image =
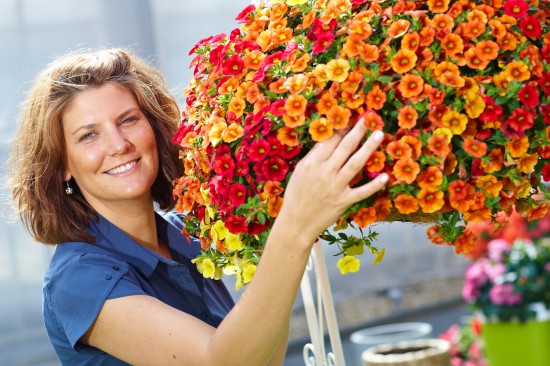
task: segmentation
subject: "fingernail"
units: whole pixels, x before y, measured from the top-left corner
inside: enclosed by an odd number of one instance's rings
[[[380,179],[380,180],[382,183],[386,183],[389,179],[389,178],[388,174],[385,173],[381,174]]]
[[[373,132],[372,137],[374,140],[375,141],[381,141],[383,139],[384,135],[383,131],[377,130]]]

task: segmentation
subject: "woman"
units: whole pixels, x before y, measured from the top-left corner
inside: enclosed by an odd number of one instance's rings
[[[68,55],[53,62],[39,77],[26,102],[12,157],[12,175],[13,193],[24,223],[36,240],[48,244],[58,244],[45,278],[43,310],[49,337],[64,365],[120,365],[125,364],[164,365],[252,365],[281,364],[284,357],[291,311],[312,245],[320,233],[331,224],[352,204],[378,191],[388,179],[385,173],[364,186],[351,189],[348,185],[381,141],[383,133],[375,133],[358,149],[367,131],[363,123],[316,146],[297,166],[287,187],[283,206],[274,224],[254,277],[235,306],[221,281],[204,279],[190,262],[201,248],[194,239],[190,246],[181,232],[181,219],[170,213],[163,218],[154,212],[154,204],[166,212],[173,208],[172,181],[182,175],[178,147],[170,143],[179,121],[179,110],[158,72],[127,51],[114,49]]]

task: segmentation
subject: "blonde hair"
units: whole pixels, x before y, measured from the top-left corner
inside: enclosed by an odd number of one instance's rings
[[[159,173],[152,187],[152,196],[161,209],[168,210],[176,206],[172,192],[174,180],[183,174],[183,165],[178,161],[179,147],[171,142],[180,121],[180,111],[174,98],[166,89],[163,77],[157,70],[127,50],[119,49],[107,49],[97,51],[72,53],[55,60],[40,74],[23,105],[19,127],[9,161],[10,184],[19,214],[26,228],[36,240],[46,244],[54,244],[71,241],[94,242],[95,238],[86,231],[90,220],[98,220],[97,214],[87,202],[73,182],[74,193],[66,196],[63,175],[66,166],[65,145],[62,122],[63,113],[74,97],[83,90],[111,83],[124,87],[133,93],[140,107],[150,122],[155,135],[159,159]]]

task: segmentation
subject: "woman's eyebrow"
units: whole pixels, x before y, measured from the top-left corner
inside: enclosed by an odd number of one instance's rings
[[[99,125],[96,123],[91,123],[89,124],[83,125],[78,127],[77,129],[73,131],[72,135],[78,134],[77,133],[81,130],[86,130],[95,128]],[[139,108],[133,107],[121,113],[116,119],[118,120],[122,119],[128,115],[129,114],[138,109]]]

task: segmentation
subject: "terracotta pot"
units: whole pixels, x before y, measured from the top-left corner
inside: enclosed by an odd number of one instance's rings
[[[390,344],[386,344],[369,348],[362,355],[363,364],[366,366],[450,366],[450,356],[449,352],[450,346],[449,342],[439,339],[421,339],[417,340],[406,341]]]

